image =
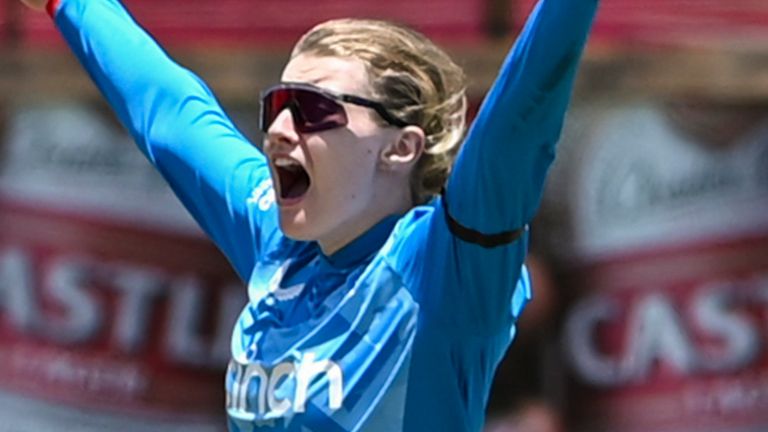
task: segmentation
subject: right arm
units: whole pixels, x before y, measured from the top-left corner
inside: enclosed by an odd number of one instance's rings
[[[156,166],[185,206],[228,258],[241,277],[247,280],[264,239],[279,233],[273,216],[249,203],[249,197],[257,191],[264,195],[271,192],[267,160],[235,127],[219,105],[209,88],[196,76],[173,61],[144,30],[140,28],[117,0],[51,0],[47,8],[67,42],[147,158]],[[38,0],[22,0],[29,4]]]

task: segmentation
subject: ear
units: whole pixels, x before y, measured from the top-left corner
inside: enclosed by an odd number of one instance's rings
[[[408,169],[417,162],[424,151],[425,145],[425,135],[423,130],[417,126],[410,125],[399,130],[397,134],[381,152],[381,162],[385,169],[393,171],[404,169]]]

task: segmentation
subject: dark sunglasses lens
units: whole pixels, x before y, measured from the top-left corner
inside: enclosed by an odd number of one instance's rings
[[[268,129],[282,110],[288,107],[288,103],[292,98],[293,91],[288,89],[274,89],[265,94],[262,100],[261,111],[261,130],[266,133]]]
[[[297,122],[297,128],[303,132],[315,132],[345,126],[347,122],[346,112],[341,104],[329,97],[321,93],[305,89],[298,89],[295,94],[299,112],[303,118]]]
[[[342,105],[326,95],[307,89],[285,88],[276,88],[265,94],[262,101],[261,128],[265,133],[281,112],[287,108],[291,110],[295,126],[299,132],[316,132],[341,127],[347,124],[346,113]]]

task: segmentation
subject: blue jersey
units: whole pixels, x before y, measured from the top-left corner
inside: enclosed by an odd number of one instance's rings
[[[515,241],[484,246],[455,235],[448,222],[452,220],[465,230],[493,234],[525,227],[537,210],[546,173],[553,158],[578,63],[598,0],[545,0],[536,7],[473,123],[442,196],[403,215],[389,216],[333,255],[325,256],[316,243],[293,241],[279,230],[273,187],[266,158],[234,126],[203,81],[171,60],[133,20],[116,0],[63,0],[53,12],[59,29],[147,157],[165,177],[178,196],[248,284],[248,301],[232,333],[232,357],[226,376],[226,407],[231,431],[476,431],[482,428],[485,406],[495,369],[514,336],[515,323],[530,295],[530,283],[523,264],[527,246],[527,232]]]

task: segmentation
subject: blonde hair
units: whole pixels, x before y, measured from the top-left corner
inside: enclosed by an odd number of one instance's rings
[[[411,193],[414,204],[422,204],[440,192],[446,181],[464,136],[466,124],[466,79],[463,71],[446,53],[427,38],[414,30],[390,22],[364,19],[339,19],[321,23],[306,33],[294,47],[291,58],[303,54],[357,58],[365,63],[372,86],[373,97],[382,102],[389,111],[409,124],[421,127],[426,136],[425,150],[415,167],[410,180]]]

